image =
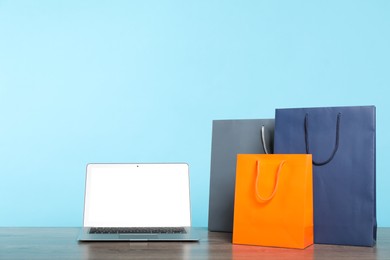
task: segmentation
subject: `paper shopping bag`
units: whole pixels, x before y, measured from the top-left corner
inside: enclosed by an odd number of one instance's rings
[[[238,154],[237,159],[236,184],[234,210],[233,243],[238,244],[294,248],[305,248],[313,243],[313,205],[312,182],[312,155],[298,154],[279,155],[249,154]]]
[[[290,109],[277,109],[275,123],[275,153],[310,153],[313,157],[313,166],[314,218],[314,242],[318,243],[363,246],[373,246],[376,241],[376,232],[377,228],[376,219],[376,152],[375,135],[376,131],[375,106],[370,106],[349,107],[300,108]]]
[[[233,226],[234,190],[235,185],[236,165],[237,154],[242,153],[254,153],[258,154],[267,153],[272,153],[273,145],[274,119],[242,119],[240,120],[214,120],[212,128],[212,143],[211,156],[210,179],[209,213],[208,226],[209,231],[215,231],[232,232]]]

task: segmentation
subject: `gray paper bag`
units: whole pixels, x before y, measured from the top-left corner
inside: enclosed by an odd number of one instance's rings
[[[232,232],[233,228],[234,198],[237,154],[257,154],[272,153],[273,147],[274,123],[274,119],[252,119],[248,120],[213,120],[210,177],[209,217],[208,226],[209,231],[215,231]]]

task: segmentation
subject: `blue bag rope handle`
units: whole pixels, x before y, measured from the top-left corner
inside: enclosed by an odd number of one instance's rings
[[[340,123],[341,113],[338,113],[337,117],[336,130],[336,136],[335,145],[333,151],[331,155],[327,160],[320,162],[316,162],[313,157],[312,161],[314,165],[319,166],[325,165],[326,164],[330,162],[334,157],[338,149],[339,145],[339,133]],[[308,115],[307,112],[305,116],[304,127],[305,137],[306,153],[309,154],[310,154],[309,147],[309,143],[308,124]]]

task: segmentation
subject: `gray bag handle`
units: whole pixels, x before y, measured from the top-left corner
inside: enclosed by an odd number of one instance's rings
[[[269,153],[266,146],[265,137],[265,127],[266,126],[262,125],[261,130],[261,141],[263,149],[265,153],[265,154],[269,154]]]

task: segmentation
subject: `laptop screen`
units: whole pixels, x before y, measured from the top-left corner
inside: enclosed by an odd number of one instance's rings
[[[84,227],[169,227],[190,226],[190,198],[188,165],[183,163],[177,164],[88,164],[87,169],[84,216]]]

